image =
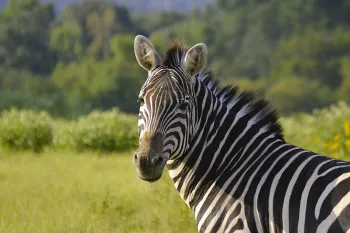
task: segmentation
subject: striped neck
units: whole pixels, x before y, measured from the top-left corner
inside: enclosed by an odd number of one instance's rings
[[[238,94],[238,87],[233,87],[220,89],[212,78],[211,73],[207,72],[197,76],[195,85],[196,101],[195,111],[192,124],[194,132],[191,142],[184,154],[174,160],[168,161],[168,170],[177,190],[186,203],[194,210],[196,204],[209,188],[216,189],[215,184],[226,171],[243,163],[245,158],[252,152],[251,148],[251,144],[256,142],[257,138],[272,138],[283,141],[279,125],[277,123],[277,115],[267,107],[266,102],[256,101],[247,93]]]

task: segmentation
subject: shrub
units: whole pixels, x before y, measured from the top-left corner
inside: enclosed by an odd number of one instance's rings
[[[50,117],[47,113],[43,112],[36,112],[29,110],[21,110],[12,109],[5,111],[1,114],[0,127],[0,141],[2,148],[13,150],[33,150],[34,152],[38,152],[42,151],[44,147],[50,145],[52,142],[52,138],[53,134],[52,129],[52,121]]]
[[[52,119],[46,112],[35,112],[31,110],[21,110],[11,109],[2,113],[0,120],[0,139],[1,147],[10,150],[32,150],[36,152],[41,152],[44,148],[49,146],[53,149],[63,149],[74,150],[80,152],[88,150],[96,150],[105,152],[120,151],[127,150],[136,146],[138,141],[137,126],[137,116],[122,113],[116,109],[104,112],[95,111],[87,115],[71,121],[59,119]]]
[[[122,113],[116,109],[104,112],[94,111],[86,116],[79,117],[77,120],[69,122],[58,124],[55,130],[55,134],[54,143],[56,147],[62,147],[71,148],[79,152],[87,150],[96,150],[108,152],[125,150],[137,146],[137,120],[136,116]]]
[[[58,119],[52,119],[46,112],[36,112],[29,110],[20,110],[13,109],[2,112],[0,116],[0,147],[12,150],[31,150],[39,152],[46,148],[74,150],[80,152],[91,150],[96,150],[106,152],[121,151],[130,149],[136,147],[138,143],[137,122],[137,116],[123,113],[116,109],[104,112],[94,111],[87,115],[71,121]],[[322,154],[341,159],[349,159],[350,151],[350,106],[342,102],[324,109],[314,111],[313,114],[298,114],[291,117],[286,117],[281,119],[287,141],[297,146]]]

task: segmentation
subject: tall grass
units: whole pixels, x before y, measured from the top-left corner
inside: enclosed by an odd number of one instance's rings
[[[196,232],[195,220],[190,210],[181,199],[170,180],[166,170],[161,181],[151,184],[145,183],[138,178],[131,161],[131,153],[118,154],[118,156],[97,156],[93,153],[84,153],[84,156],[78,156],[73,153],[63,154],[56,152],[44,153],[40,156],[33,156],[29,152],[7,155],[0,153],[0,232],[13,233],[60,233],[64,232],[75,233],[122,233],[126,232],[159,233],[169,232],[174,233],[187,233]]]

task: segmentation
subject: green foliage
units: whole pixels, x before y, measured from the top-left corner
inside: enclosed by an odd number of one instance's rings
[[[79,152],[92,150],[104,152],[123,151],[136,147],[138,143],[137,122],[137,116],[122,113],[118,110],[114,109],[104,112],[95,111],[85,116],[82,116],[75,120],[53,119],[47,112],[35,112],[31,110],[21,110],[11,109],[3,112],[0,118],[0,146],[5,149],[14,150],[31,150],[35,152],[41,152],[44,148],[73,150]]]
[[[24,92],[21,90],[14,91],[0,91],[0,98],[1,99],[0,106],[0,110],[6,110],[10,109],[14,106],[21,109],[30,109],[36,111],[43,111],[50,112],[51,115],[58,116],[63,116],[69,118],[81,114],[83,109],[79,105],[79,112],[75,112],[74,103],[70,103],[64,95],[58,91],[53,93],[42,93],[42,94],[30,92]]]
[[[4,11],[0,16],[0,60],[3,67],[18,69],[24,69],[36,74],[49,74],[54,66],[55,64],[55,58],[49,47],[47,42],[50,34],[50,25],[54,17],[53,9],[52,5],[42,5],[36,0],[19,0],[17,1],[9,1],[9,2]]]
[[[68,63],[81,58],[84,54],[83,36],[83,31],[79,24],[75,21],[70,21],[62,23],[55,26],[55,28],[52,32],[50,38],[50,47],[55,51],[60,62]]]
[[[112,67],[108,66],[108,63],[106,62],[97,61],[93,59],[87,59],[80,62],[71,63],[65,67],[63,64],[59,64],[56,68],[52,75],[52,80],[62,91],[68,95],[71,100],[75,99],[82,103],[86,102],[91,103],[93,99],[100,95],[102,92],[107,91],[112,87],[106,78],[111,78],[110,72],[113,72]],[[107,75],[102,75],[105,73]]]
[[[176,12],[156,12],[151,15],[151,17],[148,15],[135,15],[134,18],[135,23],[141,26],[141,28],[142,28],[148,32],[153,32],[159,29],[163,29],[164,28],[169,27],[184,20],[185,16],[186,15]]]
[[[333,97],[332,93],[329,88],[320,84],[317,80],[307,80],[306,78],[298,77],[280,77],[282,78],[272,83],[270,87],[265,91],[265,97],[270,100],[271,104],[281,112],[285,114],[291,114],[297,110],[306,112],[311,109],[323,107],[328,105],[333,102]]]
[[[227,0],[217,0],[212,6],[202,4],[203,11],[195,10],[179,14],[171,10],[189,7],[192,3],[182,0],[166,3],[170,11],[147,14],[131,14],[124,6],[106,1],[82,1],[78,3],[68,0],[69,4],[56,15],[53,4],[42,4],[37,0],[18,0],[9,2],[0,14],[0,91],[2,99],[0,110],[12,107],[49,111],[54,116],[71,117],[84,114],[95,109],[106,110],[117,106],[122,112],[137,113],[138,107],[135,101],[147,74],[137,63],[133,51],[133,41],[136,34],[148,35],[162,56],[175,38],[191,46],[200,42],[206,43],[209,50],[209,67],[214,70],[218,79],[225,83],[240,84],[249,89],[257,88],[270,98],[283,115],[302,111],[311,112],[313,108],[322,107],[340,100],[349,101],[349,57],[350,39],[349,20],[350,5],[348,0],[321,1]],[[159,0],[148,0],[141,3],[127,2],[127,6],[135,6],[154,10]],[[62,7],[63,2],[53,1]]]
[[[6,149],[15,150],[33,150],[34,152],[38,152],[42,151],[45,147],[51,144],[53,135],[52,128],[52,122],[50,116],[44,112],[36,113],[32,111],[28,110],[19,111],[14,109],[10,109],[12,110],[5,111],[1,114],[0,127],[0,142],[2,147]]]
[[[86,110],[80,105],[78,109],[76,100],[69,100],[65,94],[53,83],[51,79],[33,74],[26,70],[4,69],[0,69],[0,87],[0,111],[14,107],[21,109],[31,109],[37,111],[41,110],[46,111],[55,116],[63,116],[67,118],[86,113]]]
[[[136,147],[138,141],[137,126],[137,118],[132,115],[123,114],[115,109],[103,113],[95,111],[86,116],[79,117],[76,121],[66,123],[66,124],[59,127],[55,136],[54,143],[57,147],[62,147],[67,146],[78,152],[82,152],[88,150],[95,150],[108,152],[117,151],[121,151]]]
[[[205,42],[208,46],[211,66],[216,72],[218,77],[226,83],[234,84],[243,77],[254,82],[252,86],[258,87],[271,97],[281,113],[286,114],[303,111],[311,112],[313,108],[322,107],[341,99],[347,100],[347,86],[346,60],[349,56],[350,40],[348,17],[346,11],[350,11],[350,6],[347,1],[340,0],[329,4],[324,1],[263,1],[219,0],[214,8],[209,9],[200,14],[188,15],[184,20],[170,27],[166,27],[151,34],[151,39],[162,46],[162,50],[168,45],[170,40],[177,38],[181,39],[190,44]]]
[[[127,9],[121,6],[117,6],[107,2],[87,1],[79,4],[73,4],[64,9],[51,33],[51,46],[58,55],[61,62],[66,63],[78,61],[87,57],[91,57],[97,59],[102,60],[110,56],[110,39],[117,34],[131,33],[135,31],[137,28],[131,20]]]
[[[52,75],[52,80],[69,98],[72,101],[76,100],[81,103],[90,103],[92,108],[110,109],[116,105],[123,111],[137,113],[138,107],[136,104],[137,94],[140,89],[142,84],[146,78],[146,74],[144,74],[142,68],[135,62],[126,63],[125,61],[129,61],[134,60],[134,54],[129,52],[133,50],[133,36],[127,34],[120,36],[114,36],[111,40],[110,50],[111,52],[111,58],[99,61],[93,58],[87,58],[78,62],[72,62],[67,65],[59,63]]]
[[[311,114],[302,113],[291,117],[282,118],[281,121],[285,130],[286,140],[291,143],[300,147],[328,156],[339,159],[348,160],[350,153],[350,106],[343,102],[340,102],[327,108],[316,110]]]
[[[342,73],[340,65],[342,59],[350,53],[350,34],[344,27],[338,27],[333,30],[314,30],[310,29],[291,36],[285,40],[281,40],[276,50],[272,69],[272,76],[275,78],[282,76],[291,74],[304,77],[310,80],[317,80],[322,83],[322,84],[334,89],[338,88],[345,77]]]

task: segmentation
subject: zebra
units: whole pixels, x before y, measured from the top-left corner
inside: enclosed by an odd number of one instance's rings
[[[214,73],[206,68],[208,51],[205,43],[199,43],[188,49],[184,44],[176,40],[167,51],[164,60],[160,56],[152,43],[145,36],[137,35],[134,41],[134,51],[138,64],[148,72],[148,76],[140,91],[138,98],[140,105],[138,120],[139,140],[140,144],[133,157],[133,163],[140,179],[150,182],[155,182],[161,178],[164,168],[167,167],[172,180],[181,197],[192,211],[196,220],[198,232],[203,233],[213,232],[224,233],[234,232],[307,233],[333,233],[350,232],[350,163],[334,159],[300,148],[285,141],[277,112],[272,108],[267,100],[258,97],[252,92],[240,91],[237,86],[220,87],[219,83],[214,77]]]

